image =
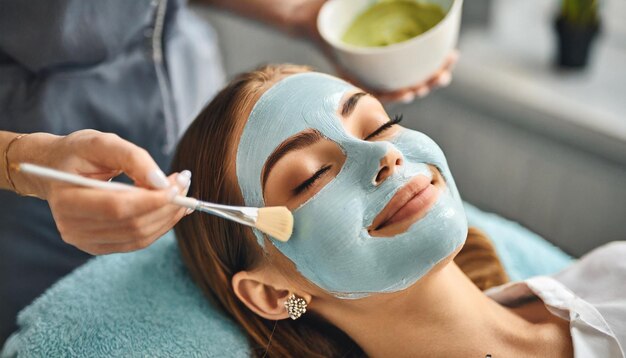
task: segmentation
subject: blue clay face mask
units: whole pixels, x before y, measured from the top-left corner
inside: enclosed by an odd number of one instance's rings
[[[340,298],[360,298],[375,293],[395,292],[409,287],[432,269],[436,264],[450,255],[464,243],[467,233],[467,223],[461,200],[442,151],[430,138],[419,132],[402,128],[387,141],[367,141],[355,137],[344,129],[338,110],[343,97],[355,88],[342,80],[319,73],[303,73],[286,77],[264,93],[254,107],[244,128],[237,152],[236,170],[240,188],[247,206],[265,207],[261,178],[265,161],[283,141],[300,132],[313,129],[338,145],[346,156],[343,166],[337,175],[317,193],[294,211],[294,231],[289,241],[285,243],[270,239],[279,251],[292,261],[301,274],[319,287]],[[445,179],[446,186],[426,215],[411,225],[406,232],[387,238],[371,237],[367,229],[397,191],[417,175],[432,176],[429,164],[438,168]],[[402,154],[403,162],[392,175],[378,185],[374,183],[381,161],[388,151],[394,149]],[[264,235],[255,229],[259,244],[264,246]]]

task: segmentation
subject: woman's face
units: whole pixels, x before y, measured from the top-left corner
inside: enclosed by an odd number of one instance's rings
[[[377,100],[339,79],[318,73],[305,73],[287,77],[268,90],[255,105],[245,126],[237,152],[237,177],[247,206],[287,206],[294,214],[294,233],[288,242],[271,241],[296,267],[302,275],[326,291],[343,298],[360,298],[369,294],[402,290],[414,283],[435,265],[450,255],[465,241],[467,225],[461,201],[443,154],[437,145],[424,134],[400,127],[390,118]],[[258,242],[263,246],[263,235],[257,231]]]

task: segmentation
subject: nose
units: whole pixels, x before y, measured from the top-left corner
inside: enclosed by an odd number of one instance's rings
[[[384,182],[386,179],[394,174],[399,166],[403,165],[403,156],[397,149],[393,148],[389,148],[386,154],[381,158],[380,165],[379,169],[375,178],[373,182],[375,186],[377,186]]]

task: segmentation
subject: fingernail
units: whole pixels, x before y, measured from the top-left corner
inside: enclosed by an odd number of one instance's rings
[[[185,215],[188,215],[192,213],[193,211],[194,213],[194,210],[190,208],[187,208],[185,212]]]
[[[413,93],[409,92],[410,93],[407,93],[400,98],[400,102],[407,104],[412,102],[415,98],[415,96]]]
[[[190,180],[187,185],[184,189],[182,193],[180,194],[183,196],[187,196],[188,193],[190,188]]]
[[[189,186],[190,182],[190,177],[186,176],[185,174],[181,172],[176,177],[176,181],[180,188],[185,188]]]
[[[439,77],[437,80],[439,86],[442,87],[446,87],[449,85],[450,85],[452,78],[451,74],[448,72],[443,72]]]
[[[179,174],[182,175],[190,179],[192,177],[192,173],[188,170],[184,170]]]
[[[174,186],[170,188],[168,192],[168,197],[170,201],[174,199],[179,193],[179,188],[178,188]]]
[[[417,97],[419,98],[423,98],[429,94],[430,93],[430,89],[426,87],[425,87],[418,89],[416,92]]]
[[[148,174],[148,180],[151,185],[155,188],[159,189],[163,189],[168,188],[170,184],[165,175],[160,169],[156,169]]]

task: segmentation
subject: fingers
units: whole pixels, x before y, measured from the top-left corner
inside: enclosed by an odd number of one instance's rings
[[[434,79],[433,84],[433,86],[440,87],[446,87],[451,83],[452,77],[452,76],[450,72],[446,70],[447,71],[441,71],[438,76]]]
[[[384,103],[400,102],[411,101],[412,99],[411,94],[409,90],[401,90],[403,91],[385,92],[376,92],[372,93],[378,100]]]
[[[452,71],[455,65],[458,61],[459,55],[459,50],[455,50],[447,57],[446,61],[439,71],[433,75],[433,77],[427,81],[428,87],[432,88],[439,87],[447,87],[451,83],[452,79]]]
[[[442,68],[447,70],[450,71],[454,68],[455,64],[457,63],[460,56],[460,53],[458,49],[454,49],[448,56],[444,65]]]
[[[165,221],[159,222],[160,225],[144,229],[150,232],[143,238],[138,240],[134,240],[118,243],[106,243],[98,245],[94,245],[94,249],[98,252],[97,254],[117,253],[130,252],[146,248],[172,228],[185,214],[185,209],[177,209],[175,216],[167,216]]]
[[[136,241],[140,238],[153,236],[164,228],[164,233],[168,230],[185,215],[187,209],[176,205],[170,204],[163,207],[143,215],[120,221],[114,224],[120,229],[112,231],[110,222],[108,227],[104,222],[99,223],[100,225],[92,227],[86,230],[94,242],[101,243],[108,243],[131,242]],[[186,195],[187,187],[181,190],[180,195]]]
[[[388,92],[374,92],[373,94],[382,102],[393,102],[410,103],[416,98],[425,98],[432,90],[449,86],[452,80],[452,70],[454,66],[458,61],[459,57],[459,50],[455,50],[449,54],[441,68],[436,72],[426,81],[417,85],[399,90]]]
[[[161,190],[149,190],[141,188],[130,191],[107,191],[90,188],[76,187],[69,187],[57,194],[49,200],[53,205],[64,206],[63,210],[64,216],[77,218],[92,219],[95,221],[120,221],[142,215],[162,207],[169,203],[178,192],[178,188],[174,187]]]
[[[135,181],[137,185],[160,189],[168,187],[169,183],[165,175],[147,151],[130,142],[125,140],[114,134],[108,133],[93,132],[86,135],[82,140],[78,141],[86,159],[99,165],[114,169],[119,169]]]
[[[186,213],[186,209],[169,203],[175,194],[186,195],[189,188],[191,173],[185,171],[180,174],[174,174],[170,177],[168,182],[175,183],[172,190],[151,190],[139,189],[134,191],[118,192],[104,192],[104,197],[101,190],[90,189],[94,192],[87,192],[85,188],[78,188],[68,187],[49,201],[58,228],[64,241],[92,254],[98,254],[133,251],[146,247],[173,227]]]

